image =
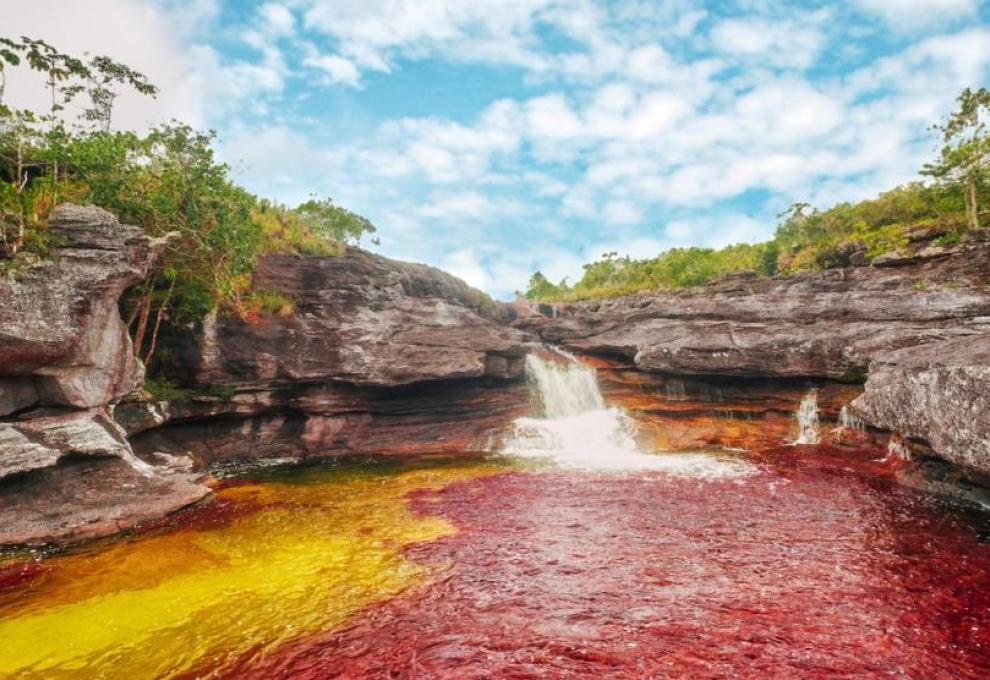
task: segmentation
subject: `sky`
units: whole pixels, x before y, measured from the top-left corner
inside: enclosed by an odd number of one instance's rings
[[[782,211],[799,200],[821,207],[871,196],[913,178],[936,147],[929,125],[948,113],[962,87],[990,85],[990,4],[976,0],[856,0],[841,2],[651,0],[133,0],[0,0],[0,34],[44,38],[66,52],[106,54],[145,72],[162,91],[156,100],[122,96],[115,115],[118,125],[136,129],[173,118],[218,131],[220,156],[232,166],[235,179],[256,194],[293,205],[313,195],[326,196],[374,221],[382,244],[370,247],[388,256],[437,265],[500,298],[510,298],[537,269],[553,280],[579,278],[584,264],[609,251],[645,258],[677,245],[717,246],[769,238]],[[37,93],[12,73],[5,98],[11,104],[30,104]]]

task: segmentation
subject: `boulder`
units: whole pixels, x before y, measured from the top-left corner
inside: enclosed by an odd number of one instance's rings
[[[35,404],[70,406],[85,409],[109,404],[140,386],[144,371],[133,355],[129,337],[116,308],[122,291],[144,279],[155,257],[156,243],[136,227],[122,225],[112,214],[95,207],[61,205],[53,212],[48,224],[54,239],[63,241],[51,260],[27,263],[0,278],[0,398],[0,415]]]
[[[856,414],[879,427],[898,433],[905,437],[922,440],[942,457],[964,468],[990,475],[990,334],[953,339],[880,354],[874,357],[864,391],[851,405]]]
[[[146,277],[161,244],[138,228],[121,224],[114,216],[98,208],[62,204],[51,215],[48,226],[57,246],[50,259],[20,258],[0,278],[0,536],[0,545],[69,541],[105,535],[153,519],[205,497],[211,491],[188,473],[175,470],[171,464],[151,465],[135,457],[123,429],[109,416],[114,404],[143,384],[143,366],[133,355],[130,338],[117,309],[121,293]]]

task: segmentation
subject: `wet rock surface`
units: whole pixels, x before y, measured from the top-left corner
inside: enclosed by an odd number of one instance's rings
[[[0,545],[26,545],[74,542],[102,537],[130,529],[165,516],[209,497],[213,492],[198,481],[199,475],[167,468],[156,468],[153,474],[145,475],[119,458],[68,458],[54,466],[11,477],[0,488]]]
[[[461,454],[487,449],[491,439],[513,419],[530,411],[530,391],[523,380],[476,379],[438,381],[386,388],[331,383],[290,385],[240,392],[227,400],[209,397],[166,406],[165,426],[144,427],[153,420],[142,403],[121,404],[114,415],[132,428],[132,446],[142,455],[155,451],[192,454],[202,465],[221,465],[273,459],[308,460],[354,454],[401,455],[431,453]]]

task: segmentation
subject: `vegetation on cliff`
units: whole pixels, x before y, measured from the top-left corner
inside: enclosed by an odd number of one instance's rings
[[[958,98],[959,109],[942,123],[932,127],[940,134],[942,145],[938,159],[922,168],[922,174],[931,178],[931,182],[913,182],[895,188],[874,198],[853,203],[843,202],[823,211],[801,202],[782,213],[773,238],[763,243],[731,245],[720,249],[694,247],[674,248],[652,258],[635,259],[606,252],[598,261],[585,265],[582,278],[570,286],[566,280],[555,283],[538,271],[531,277],[525,296],[531,300],[566,301],[612,297],[648,290],[666,290],[707,284],[731,272],[750,270],[761,276],[787,275],[804,270],[818,270],[847,265],[856,252],[869,260],[907,245],[910,232],[932,227],[943,233],[941,244],[957,241],[966,230],[980,228],[980,207],[990,200],[987,178],[990,161],[990,137],[985,126],[990,113],[990,91],[966,89]]]
[[[142,134],[111,129],[115,100],[125,89],[154,97],[158,90],[141,74],[102,55],[86,60],[67,55],[41,40],[0,38],[0,266],[10,267],[20,252],[44,256],[52,246],[46,219],[55,205],[65,201],[98,205],[118,215],[123,222],[141,226],[149,235],[168,238],[165,249],[148,281],[131,292],[124,302],[125,314],[134,339],[135,352],[147,362],[154,354],[161,324],[180,324],[200,318],[216,307],[245,316],[291,310],[292,302],[251,288],[251,273],[258,257],[266,253],[333,254],[376,229],[368,220],[334,204],[330,199],[313,198],[294,208],[257,198],[232,180],[229,167],[214,156],[214,132],[201,132],[177,121],[159,125]],[[40,112],[9,107],[2,102],[5,70],[18,66],[30,68],[42,75],[49,109]]]

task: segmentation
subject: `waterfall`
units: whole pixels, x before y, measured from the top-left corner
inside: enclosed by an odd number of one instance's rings
[[[861,418],[851,413],[847,405],[841,407],[839,415],[839,429],[849,429],[859,431],[865,431],[866,428],[865,423]]]
[[[792,443],[797,444],[817,444],[820,440],[820,433],[817,398],[817,390],[811,389],[802,400],[796,415],[799,426],[799,433],[797,439]]]
[[[883,461],[897,461],[906,462],[912,460],[911,450],[905,442],[903,437],[898,433],[893,433],[888,441],[887,454]]]
[[[599,471],[658,470],[676,475],[711,478],[748,474],[752,468],[745,463],[724,460],[705,454],[648,454],[640,451],[635,440],[636,432],[635,422],[620,408],[607,406],[598,385],[595,371],[565,352],[555,351],[558,356],[550,358],[529,354],[526,360],[527,374],[539,396],[543,411],[542,417],[524,417],[516,420],[508,437],[499,449],[499,453],[513,456],[546,460],[559,466]]]

